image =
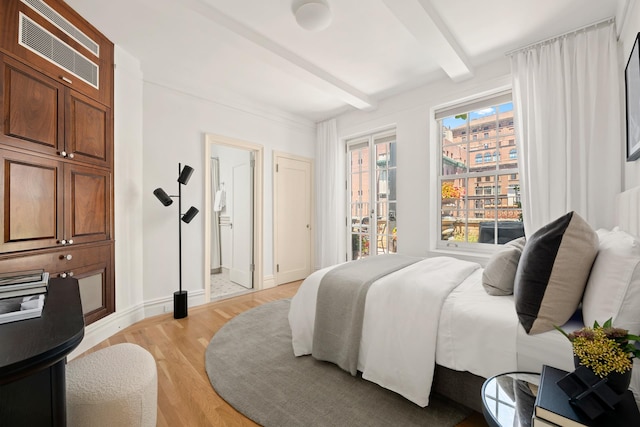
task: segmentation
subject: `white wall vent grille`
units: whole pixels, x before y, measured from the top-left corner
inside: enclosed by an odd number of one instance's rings
[[[98,57],[99,57],[99,44],[94,41],[77,28],[42,0],[20,0],[25,4],[38,13],[58,28],[81,44]]]
[[[20,13],[19,38],[19,44],[64,69],[97,89],[99,88],[98,84],[99,66],[94,63],[53,35],[22,13]]]

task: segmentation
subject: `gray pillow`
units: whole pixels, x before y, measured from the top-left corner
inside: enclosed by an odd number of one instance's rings
[[[485,290],[489,295],[500,296],[511,295],[513,292],[514,284],[518,263],[526,241],[524,236],[507,243],[492,255],[483,271],[482,280],[482,284]]]

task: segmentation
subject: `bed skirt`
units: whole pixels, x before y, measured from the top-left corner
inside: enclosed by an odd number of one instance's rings
[[[436,365],[432,387],[432,391],[438,394],[461,404],[482,414],[483,406],[481,395],[481,391],[485,378],[470,373],[465,371],[457,371],[438,365]]]

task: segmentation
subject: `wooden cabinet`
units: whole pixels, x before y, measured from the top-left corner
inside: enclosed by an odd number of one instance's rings
[[[17,271],[42,268],[49,272],[52,278],[58,277],[62,278],[71,277],[78,279],[85,321],[90,323],[115,311],[113,265],[114,247],[113,242],[106,241],[89,245],[71,246],[31,252],[27,255],[12,253],[0,258],[0,271]]]
[[[78,279],[86,323],[90,323],[115,311],[113,219],[113,44],[60,0],[1,0],[0,5],[0,146],[0,194],[3,202],[0,212],[0,272],[43,268],[54,277],[74,277]]]
[[[96,29],[83,19],[64,2],[55,0],[2,0],[0,8],[0,44],[3,50],[47,75],[58,82],[88,96],[109,107],[113,106],[113,44]]]
[[[0,253],[38,249],[107,240],[111,238],[112,209],[111,205],[112,189],[111,173],[105,170],[73,164],[5,149],[0,149],[0,194],[4,202],[0,215],[0,228],[3,232],[0,242]]]
[[[70,89],[12,58],[5,55],[0,55],[2,69],[0,73],[0,93],[3,101],[0,108],[3,130],[0,140],[3,144],[104,167],[113,167],[113,132],[111,109],[80,93]]]

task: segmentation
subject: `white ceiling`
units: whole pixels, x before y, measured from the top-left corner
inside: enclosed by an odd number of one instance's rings
[[[330,6],[334,20],[329,27],[319,32],[310,32],[299,27],[292,13],[292,4],[305,0],[66,0],[69,4],[115,43],[140,60],[145,81],[235,106],[318,121],[349,109],[373,109],[384,98],[442,78],[460,81],[471,77],[479,66],[504,56],[507,52],[617,15],[618,23],[626,10],[629,0],[326,0]]]

